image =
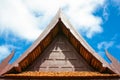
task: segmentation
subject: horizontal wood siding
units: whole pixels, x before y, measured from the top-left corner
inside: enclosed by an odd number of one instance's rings
[[[99,71],[103,71],[102,64],[99,64],[102,62],[99,62],[96,58],[92,58],[94,57],[91,53],[86,50],[88,49],[85,49],[85,47],[71,34],[70,30],[63,26],[62,29],[63,32],[70,42],[79,53],[83,56],[85,60],[97,70]]]
[[[50,32],[40,43],[27,57],[18,64],[22,67],[22,71],[23,70],[29,65],[39,56],[41,52],[43,52],[46,47],[48,46],[58,33],[58,30],[59,32],[57,25],[55,28],[54,26],[54,30],[53,28]]]

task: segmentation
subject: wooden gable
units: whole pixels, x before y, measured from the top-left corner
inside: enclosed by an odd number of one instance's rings
[[[74,48],[68,41],[66,37],[62,34],[57,35],[56,37],[52,42],[45,50],[36,61],[33,62],[31,66],[28,66],[30,67],[26,70],[29,71],[45,71],[49,72],[53,71],[51,72],[71,71],[95,71],[78,53]]]
[[[70,75],[67,76],[66,71],[69,72],[71,72],[69,73],[77,76],[74,77],[77,77],[81,75],[81,72],[87,71],[88,73],[91,72],[94,74],[91,76],[95,76],[95,78],[101,76],[104,78],[107,77],[118,78],[119,76],[118,74],[114,75],[113,74],[117,73],[112,70],[111,69],[107,62],[106,62],[92,49],[82,37],[81,35],[76,32],[76,31],[62,13],[60,10],[55,17],[48,26],[39,37],[25,53],[23,53],[23,55],[8,68],[0,72],[4,79],[6,76],[7,78],[20,76],[22,77],[20,78],[25,78],[21,76],[25,76],[32,78],[37,77],[40,78],[42,73],[46,75],[47,74],[43,72],[51,73],[49,74],[47,76],[51,77],[51,74],[55,74],[56,76],[57,77],[61,75],[65,72],[66,76],[69,77]],[[26,72],[26,71],[32,73],[29,75],[24,75],[24,73],[22,75],[22,72]],[[88,74],[88,78],[90,75],[91,74]],[[108,75],[101,74],[104,73]],[[36,74],[35,77],[34,73]],[[37,71],[37,74],[35,72]],[[38,74],[41,74],[39,75],[37,75]],[[52,73],[50,72],[54,72]],[[76,75],[77,73],[78,75]],[[111,73],[112,75],[110,75]],[[33,74],[34,76],[32,76]],[[59,73],[60,72],[62,73]],[[99,73],[96,73],[97,72]]]

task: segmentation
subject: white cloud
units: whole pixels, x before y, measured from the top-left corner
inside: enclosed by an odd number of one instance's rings
[[[15,35],[24,39],[31,40],[37,39],[36,38],[41,31],[40,31],[38,27],[38,23],[34,16],[31,15],[31,14],[23,3],[19,0],[3,0],[5,1],[0,1],[0,30],[1,34],[4,34],[4,31],[7,30],[10,32],[11,32]]]
[[[10,54],[10,50],[9,50],[8,46],[5,45],[1,45],[0,48],[0,63],[1,61],[2,60]]]
[[[105,20],[106,21],[107,21],[109,16],[108,9],[108,4],[106,4],[103,9],[103,16]]]
[[[28,40],[35,40],[41,32],[43,29],[43,25],[44,27],[46,23],[47,24],[48,21],[51,16],[54,16],[57,11],[60,7],[63,8],[67,6],[68,6],[68,9],[64,12],[67,12],[68,15],[75,26],[78,29],[82,31],[86,34],[87,37],[91,38],[95,33],[99,33],[102,32],[102,27],[100,26],[102,22],[102,19],[99,17],[92,14],[100,7],[104,5],[105,1],[103,0],[98,0],[100,1],[94,0],[87,0],[87,2],[84,0],[75,0],[77,1],[71,0],[50,0],[52,1],[46,0],[23,0],[3,0],[5,1],[0,1],[0,34],[3,34],[5,30],[8,30],[10,34],[11,32],[15,35],[21,38]],[[37,16],[37,17],[35,16],[36,14]]]
[[[97,47],[99,50],[103,49],[107,49],[113,46],[114,45],[114,41],[109,41],[111,42],[102,41],[104,42],[98,43]]]
[[[102,56],[105,60],[109,62],[109,61],[106,56],[105,54],[105,50],[109,49],[110,47],[114,46],[115,41],[114,43],[114,41],[110,41],[106,42],[108,41],[104,41],[99,43],[98,43],[97,47],[98,49],[97,53]]]
[[[19,52],[21,52],[21,46],[22,47],[26,44],[20,44],[22,45],[18,46],[11,44],[3,44],[5,45],[0,45],[0,64],[2,60],[8,56],[10,56],[8,55],[12,53],[11,52],[13,49],[16,53],[16,50],[20,50]],[[19,55],[17,54],[15,53],[15,55]]]
[[[67,12],[69,15],[71,20],[77,29],[78,29],[85,33],[88,38],[91,38],[95,33],[99,33],[102,32],[102,26],[101,28],[102,20],[100,17],[93,15],[93,14],[96,10],[104,5],[105,1],[103,0],[98,0],[100,1],[94,0],[87,0],[87,2],[84,0],[80,0],[76,1],[75,2],[73,1],[69,2],[69,7],[70,5],[69,11]]]

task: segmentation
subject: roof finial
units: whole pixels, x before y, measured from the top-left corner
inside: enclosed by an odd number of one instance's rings
[[[107,56],[111,62],[117,62],[117,60],[107,51],[109,50],[105,50],[105,52]]]
[[[62,10],[63,9],[59,8],[57,14],[58,12],[59,20],[61,20],[61,16]]]
[[[1,64],[0,62],[0,75],[4,73],[4,70],[2,73],[2,69],[3,71],[4,69],[8,64],[9,66],[9,61],[11,60],[14,55],[14,50],[12,50],[11,54],[7,55],[9,56],[3,60]]]
[[[115,72],[120,74],[120,67],[119,69],[120,65],[120,64],[117,59],[115,59],[106,49],[105,52],[107,56],[112,63],[110,65],[113,71],[114,69]]]
[[[60,7],[58,11],[60,14],[62,10]]]

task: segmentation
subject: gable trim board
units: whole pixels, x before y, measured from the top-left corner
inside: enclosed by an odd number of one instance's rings
[[[8,68],[6,69],[2,69],[4,70],[0,72],[1,76],[2,75],[10,73],[19,73],[25,71],[28,66],[31,65],[32,61],[33,63],[35,59],[39,57],[55,38],[58,34],[61,34],[61,32],[66,36],[68,40],[73,46],[80,55],[86,60],[88,64],[92,66],[96,71],[103,73],[108,73],[113,74],[118,72],[113,71],[107,62],[102,59],[87,43],[82,37],[72,26],[69,21],[65,18],[64,14],[63,14],[60,9],[58,12],[51,22],[48,26],[38,38],[27,51],[24,52],[23,55]]]

